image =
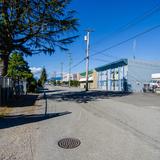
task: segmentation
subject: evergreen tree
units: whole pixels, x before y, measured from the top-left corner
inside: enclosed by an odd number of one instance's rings
[[[38,82],[39,85],[43,86],[47,80],[47,76],[46,69],[43,67],[40,77],[39,81]]]
[[[67,7],[70,3],[71,0],[0,0],[0,57],[3,63],[2,75],[6,75],[8,67],[8,62],[10,54],[14,51],[18,51],[23,54],[30,55],[40,53],[51,54],[55,52],[55,47],[59,47],[60,49],[67,50],[66,45],[72,43],[76,37],[73,31],[77,31],[77,24],[78,26],[77,20],[74,16],[75,11],[71,10]]]
[[[12,54],[9,59],[8,72],[8,76],[12,77],[12,78],[16,79],[17,77],[21,79],[28,79],[33,77],[33,74],[32,74],[30,69],[29,68],[28,64],[24,59],[22,55],[16,52]]]

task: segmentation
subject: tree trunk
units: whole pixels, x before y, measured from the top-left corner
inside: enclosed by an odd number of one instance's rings
[[[5,55],[1,57],[2,63],[2,76],[6,76],[7,74],[8,67],[9,55]]]

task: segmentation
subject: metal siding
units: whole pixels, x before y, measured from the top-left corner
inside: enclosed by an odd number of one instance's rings
[[[118,74],[119,72],[118,76],[118,80],[119,86],[118,90],[121,91],[121,86],[122,88],[121,83],[121,67],[118,67]]]
[[[159,64],[153,63],[155,62],[150,62],[135,60],[128,60],[128,84],[130,87],[130,91],[135,92],[142,92],[142,90],[144,83],[149,83],[149,82],[151,79],[151,74],[155,73],[159,73],[160,71],[160,62]]]
[[[107,86],[106,81],[107,74],[106,76],[106,71],[100,71],[102,72],[98,72],[98,83],[97,81],[98,85],[98,88],[104,90],[106,90],[106,84]]]
[[[109,69],[105,71],[99,71],[98,74],[98,80],[97,85],[98,83],[98,89],[100,89],[110,91],[123,91],[124,89],[124,78],[128,79],[127,78],[127,70],[128,70],[127,66],[120,66],[120,67],[112,69]]]
[[[121,65],[115,68],[109,69],[104,70],[106,71],[98,71],[98,88],[101,89],[110,91],[117,90],[122,91],[141,92],[143,87],[144,83],[148,83],[151,79],[151,74],[156,73],[160,73],[160,63],[151,62],[135,60],[128,60],[128,65],[121,66]],[[116,71],[114,70],[118,70],[118,81],[117,79],[112,77],[113,75],[112,71]],[[115,76],[117,77],[117,75],[114,75]],[[115,72],[113,73],[115,74]]]

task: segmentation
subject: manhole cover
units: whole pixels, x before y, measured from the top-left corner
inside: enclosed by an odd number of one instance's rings
[[[81,143],[79,139],[73,138],[63,138],[65,139],[61,139],[58,143],[59,147],[66,149],[72,149],[78,147]]]

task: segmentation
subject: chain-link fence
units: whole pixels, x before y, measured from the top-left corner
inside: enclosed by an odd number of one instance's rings
[[[27,84],[25,80],[14,80],[10,78],[6,77],[1,77],[0,75],[0,106],[5,105],[7,105],[9,100],[10,99],[14,96],[12,95],[21,95],[26,94],[26,86]]]

